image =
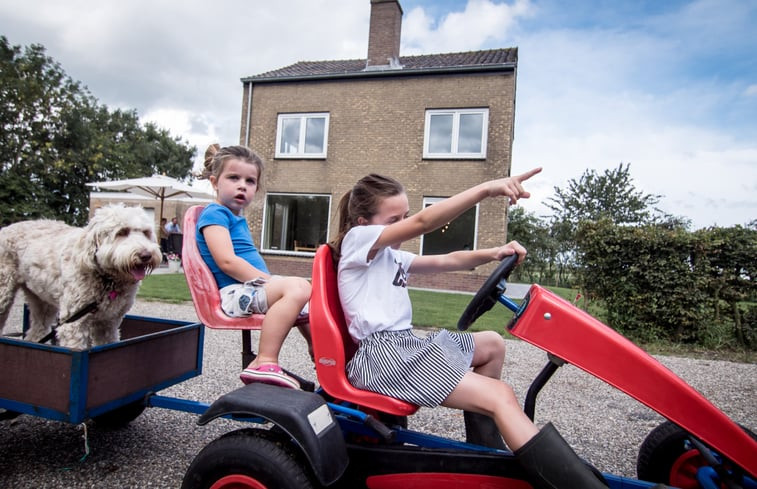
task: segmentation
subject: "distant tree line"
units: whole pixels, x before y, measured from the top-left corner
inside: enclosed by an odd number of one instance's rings
[[[757,348],[757,219],[745,225],[725,228],[715,227],[691,232],[688,219],[665,214],[656,208],[661,196],[642,193],[636,189],[630,175],[630,165],[621,163],[617,168],[600,173],[589,169],[577,180],[570,180],[566,188],[555,188],[555,195],[548,200],[548,207],[554,212],[549,218],[541,218],[520,208],[511,209],[507,234],[523,243],[529,251],[528,258],[516,271],[515,280],[576,288],[585,308],[588,300],[600,303],[601,319],[616,330],[640,340],[688,343],[710,348]]]
[[[195,149],[151,123],[141,124],[135,111],[111,110],[97,101],[84,86],[68,77],[61,66],[46,54],[42,45],[32,45],[25,48],[10,45],[6,36],[0,36],[0,202],[0,226],[26,219],[49,218],[62,220],[75,225],[84,225],[88,217],[90,188],[84,185],[88,182],[164,174],[178,178],[187,177],[191,171]]]

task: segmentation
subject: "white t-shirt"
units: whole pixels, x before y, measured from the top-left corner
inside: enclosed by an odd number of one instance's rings
[[[381,225],[354,226],[343,239],[338,269],[338,285],[340,299],[352,339],[359,341],[378,331],[397,331],[411,328],[412,308],[407,288],[408,270],[416,255],[412,253],[387,247],[380,249],[372,261],[368,261],[368,253],[385,227]]]

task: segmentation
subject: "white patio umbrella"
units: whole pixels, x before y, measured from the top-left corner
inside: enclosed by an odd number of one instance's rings
[[[164,199],[179,198],[183,197],[190,198],[213,199],[213,195],[204,191],[188,185],[170,177],[159,175],[153,175],[155,176],[130,179],[87,183],[86,185],[106,190],[119,190],[155,198],[160,200],[160,218],[162,221],[163,215]]]

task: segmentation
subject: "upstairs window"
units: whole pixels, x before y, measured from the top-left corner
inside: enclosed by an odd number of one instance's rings
[[[441,110],[426,110],[424,138],[424,158],[459,158],[482,159],[486,157],[487,134],[488,128],[488,109],[445,109]]]
[[[275,158],[326,158],[329,117],[329,113],[307,113],[305,114],[279,114],[277,125],[277,134]]]

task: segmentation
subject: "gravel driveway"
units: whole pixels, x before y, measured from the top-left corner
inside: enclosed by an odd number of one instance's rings
[[[1,422],[0,437],[0,488],[178,488],[191,460],[206,444],[226,432],[248,424],[217,420],[203,427],[195,425],[196,415],[151,407],[125,429],[105,431],[90,423],[86,424],[89,455],[85,457],[84,427],[27,416]],[[603,471],[634,478],[637,450],[645,435],[663,419],[656,413],[574,367],[567,365],[560,370],[540,395],[536,413],[536,423],[541,425],[551,420],[578,453]],[[757,427],[757,404],[754,397],[757,384],[757,365],[660,356],[659,360],[701,392],[733,419],[754,431]],[[208,402],[241,385],[237,375],[241,367],[239,332],[207,329],[206,333],[203,375],[164,390],[160,394]],[[507,340],[508,353],[503,379],[512,384],[522,401],[531,381],[546,362],[546,354],[523,342]],[[444,408],[429,409],[423,408],[409,422],[410,428],[462,439],[462,413]],[[314,371],[301,336],[293,331],[283,348],[281,363],[303,376],[314,379]],[[131,314],[191,321],[197,320],[191,303],[179,305],[138,301]],[[21,323],[19,311],[16,307],[8,321],[9,330]]]

